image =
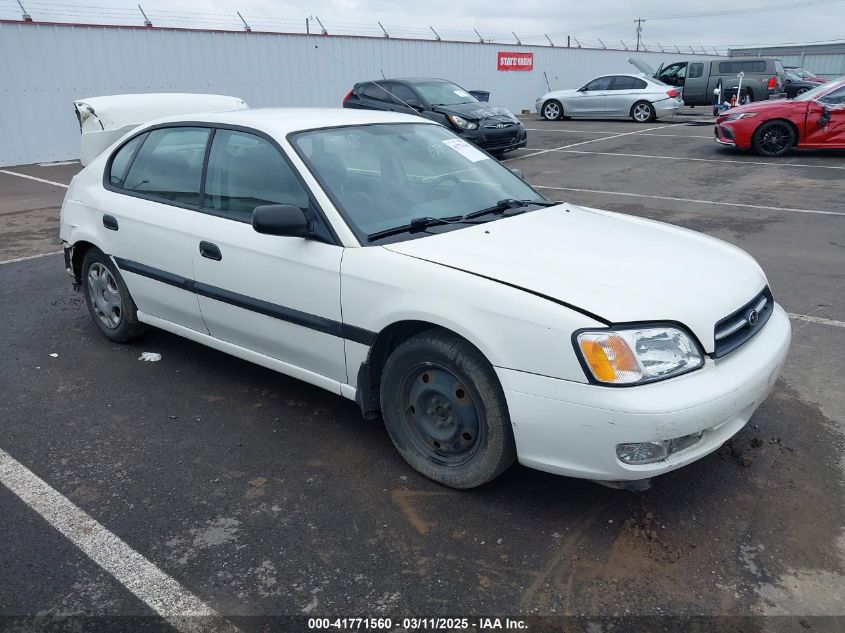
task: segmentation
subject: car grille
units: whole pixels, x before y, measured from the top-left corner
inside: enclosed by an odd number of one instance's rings
[[[759,332],[771,316],[774,309],[774,299],[768,286],[756,296],[741,308],[717,322],[714,329],[715,342],[714,357],[719,358],[724,356],[737,349]]]
[[[489,139],[485,141],[483,145],[485,149],[490,149],[503,148],[508,147],[512,145],[517,141],[517,135],[513,135],[508,137],[493,139]]]

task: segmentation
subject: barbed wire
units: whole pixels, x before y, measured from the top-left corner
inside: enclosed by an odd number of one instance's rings
[[[264,32],[321,34],[324,28],[328,35],[338,35],[430,40],[438,37],[452,41],[483,42],[505,45],[522,45],[636,51],[635,39],[583,38],[576,35],[622,24],[621,20],[565,32],[535,33],[489,32],[448,28],[412,26],[388,23],[384,24],[326,19],[320,20],[314,16],[304,16],[299,20],[288,18],[242,13],[243,21],[237,14],[161,9],[143,9],[154,27],[167,27],[203,30],[242,31],[246,29]],[[118,26],[144,26],[144,16],[135,8],[36,0],[25,0],[24,5],[28,14],[34,22],[53,22],[73,24],[88,23]],[[731,48],[762,48],[796,44],[720,44],[660,42],[649,41],[640,43],[640,52],[657,52],[705,55],[726,55]],[[0,19],[22,20],[20,7],[16,0],[0,0]],[[827,4],[840,0],[811,0],[805,4]]]

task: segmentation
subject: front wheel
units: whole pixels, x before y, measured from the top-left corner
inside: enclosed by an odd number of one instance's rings
[[[760,126],[753,135],[752,142],[752,146],[759,155],[775,157],[784,155],[792,149],[796,141],[796,135],[792,126],[785,121],[776,120],[768,122]]]
[[[87,306],[95,324],[103,335],[114,342],[127,342],[139,337],[143,333],[145,328],[138,320],[136,307],[123,279],[111,259],[98,249],[92,248],[85,255],[82,265],[82,284]]]
[[[541,110],[541,114],[545,120],[558,120],[563,118],[563,108],[559,101],[551,100],[544,104]]]
[[[455,488],[464,489],[480,486],[496,477],[514,462],[516,455],[515,444],[504,393],[491,365],[475,347],[455,335],[434,329],[413,336],[397,347],[388,358],[381,381],[381,405],[386,427],[396,447],[404,459],[417,471],[439,483]]]
[[[656,117],[656,113],[652,104],[648,102],[637,102],[632,108],[631,113],[631,117],[635,122],[644,123],[653,121]]]

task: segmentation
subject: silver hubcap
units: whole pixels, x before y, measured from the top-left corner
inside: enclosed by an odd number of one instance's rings
[[[634,118],[638,121],[647,121],[651,116],[651,108],[646,104],[637,104],[634,109]]]
[[[554,103],[548,103],[544,108],[544,113],[546,118],[551,119],[557,119],[560,114],[560,109],[558,105]]]
[[[103,264],[95,263],[88,269],[87,284],[88,292],[92,307],[96,315],[103,324],[110,329],[118,328],[122,319],[122,303],[116,282],[110,271]]]

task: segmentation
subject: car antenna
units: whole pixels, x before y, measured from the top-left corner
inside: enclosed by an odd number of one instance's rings
[[[406,102],[406,101],[399,97],[383,86],[371,80],[366,80],[366,82],[374,85],[410,109],[416,111],[417,109]],[[357,75],[358,71],[327,51],[320,49],[320,45],[316,45],[313,47],[332,59],[339,64]],[[380,69],[383,79],[386,79],[382,68]]]

